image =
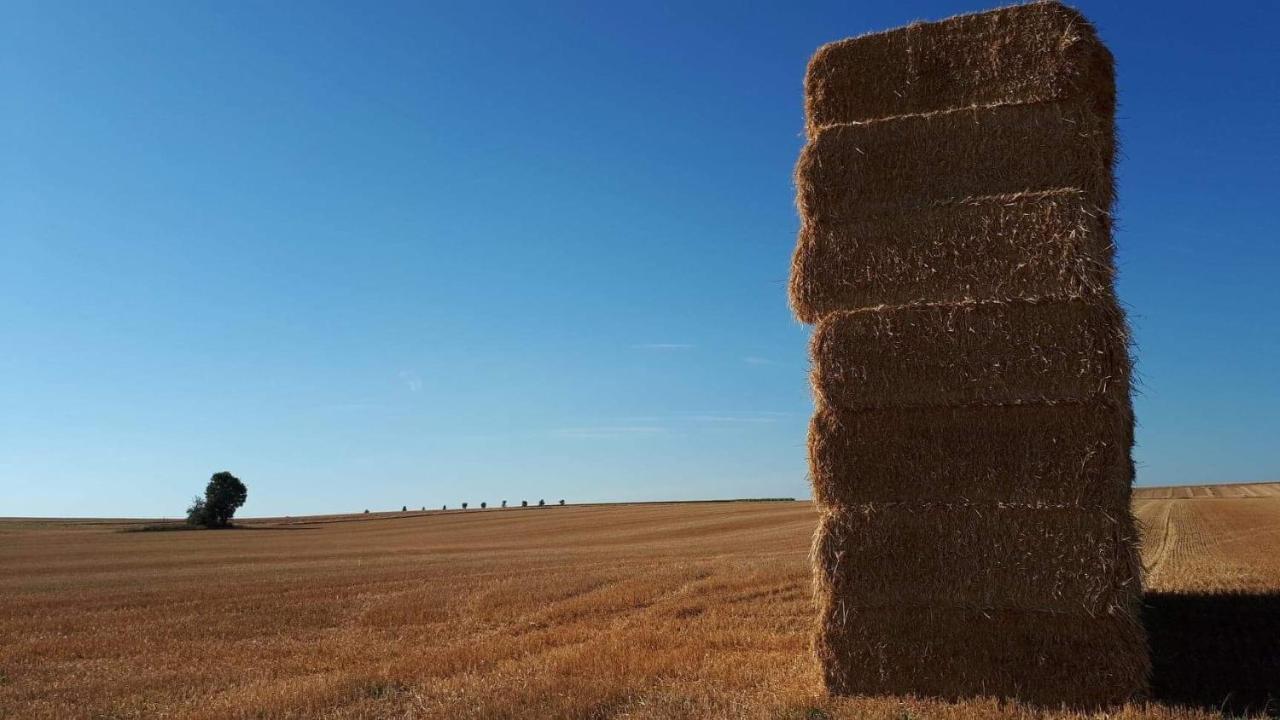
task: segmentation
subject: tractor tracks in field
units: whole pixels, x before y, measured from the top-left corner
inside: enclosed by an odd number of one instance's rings
[[[1146,529],[1144,542],[1156,541],[1150,551],[1144,554],[1144,584],[1149,588],[1156,587],[1177,542],[1177,532],[1172,515],[1173,506],[1180,500],[1171,499],[1159,501],[1162,512]]]

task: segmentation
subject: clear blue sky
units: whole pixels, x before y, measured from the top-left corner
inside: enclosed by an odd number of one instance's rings
[[[0,21],[0,515],[177,516],[214,470],[231,469],[251,488],[244,515],[294,514],[522,499],[617,500],[806,495],[804,435],[810,409],[805,328],[790,318],[784,286],[797,223],[790,172],[802,143],[802,77],[808,55],[824,41],[984,7],[972,2],[689,3],[443,4],[408,3],[66,2],[7,0]],[[1139,341],[1139,483],[1148,484],[1280,480],[1277,196],[1280,4],[1124,3],[1082,2],[1118,58],[1121,113],[1120,285]]]

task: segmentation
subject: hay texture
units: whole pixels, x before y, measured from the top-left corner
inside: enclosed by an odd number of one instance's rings
[[[872,211],[841,218],[811,217],[800,230],[790,281],[790,303],[798,319],[811,324],[831,312],[884,305],[899,305],[929,302],[1001,301],[1025,298],[1048,299],[1109,298],[1114,278],[1110,215],[1077,190],[993,196],[941,203],[907,214],[895,211]]]
[[[851,606],[866,608],[923,607],[1021,610],[1094,616],[1130,611],[1142,568],[1134,549],[1137,536],[1131,512],[1056,506],[955,505],[935,503],[882,503],[825,511],[820,522],[813,552],[819,585]]]
[[[1125,325],[1117,308],[1110,304],[1066,302],[1062,303],[977,303],[910,306],[834,313],[819,322],[811,344],[813,389],[821,405],[849,410],[974,405],[1057,404],[1104,401],[1127,405],[1130,372]]]
[[[887,608],[857,608],[821,590],[818,595],[819,627],[814,648],[820,662],[826,687],[835,694],[907,694],[959,699],[978,695],[1017,699],[1046,706],[1085,708],[1115,705],[1144,695],[1150,665],[1143,628],[1134,611],[1097,616],[1004,610],[977,610],[919,607]]]
[[[1116,148],[1111,124],[1073,104],[1052,103],[964,108],[821,128],[804,148],[796,168],[797,202],[804,224],[838,222],[876,212],[916,210],[943,201],[1071,188],[1080,190],[1093,205],[1110,208],[1114,183],[1111,170]]]
[[[894,30],[831,43],[819,49],[810,62],[805,81],[807,117],[810,137],[822,126],[967,106],[1073,100],[1083,100],[1098,117],[1111,118],[1116,103],[1112,57],[1088,21],[1076,11],[1052,1],[957,17],[940,23],[921,23]]]
[[[1112,230],[1115,90],[1111,56],[1084,17],[1054,1],[970,15],[832,43],[817,51],[806,74],[807,142],[794,173],[801,224],[790,280],[790,303],[799,320],[816,325],[810,348],[816,412],[808,435],[811,475],[822,514],[812,553],[818,620],[815,647],[829,691],[843,694],[906,693],[954,698],[987,695],[1053,705],[1102,706],[1142,696],[1150,662],[1139,614],[1141,579],[1135,524],[1130,512],[1133,430],[1127,325],[1114,293]]]
[[[1033,404],[998,407],[979,406],[896,408],[856,412],[820,406],[809,429],[810,469],[815,498],[820,505],[842,507],[879,503],[927,502],[975,505],[999,504],[1069,506],[1105,509],[1129,507],[1133,470],[1130,458],[1132,419],[1127,408],[1103,402],[1053,406]]]

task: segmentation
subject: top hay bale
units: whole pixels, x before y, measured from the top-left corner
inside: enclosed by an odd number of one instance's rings
[[[825,126],[910,114],[919,114],[966,106],[1081,100],[1099,117],[1112,118],[1116,104],[1112,56],[1098,38],[1092,25],[1079,13],[1056,2],[1042,2],[928,23],[918,23],[899,29],[835,42],[820,48],[809,64],[805,83],[808,136]]]
[[[1089,22],[1077,12],[1056,2],[1038,2],[829,43],[814,55],[805,78],[808,142],[796,166],[797,207],[802,218],[790,279],[791,306],[802,322],[815,323],[828,313],[885,305],[980,301],[1073,300],[1085,297],[1112,303],[1111,208],[1114,199],[1115,89],[1112,58]]]

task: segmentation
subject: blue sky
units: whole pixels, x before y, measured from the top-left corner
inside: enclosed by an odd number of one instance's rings
[[[231,469],[250,486],[246,515],[300,514],[521,499],[618,500],[806,495],[804,436],[809,411],[805,328],[789,316],[784,286],[797,223],[790,174],[802,141],[802,76],[808,55],[824,41],[983,7],[969,2],[743,3],[522,3],[81,3],[7,1],[0,24],[0,515],[177,516],[214,470]],[[1275,285],[1280,272],[1275,168],[1280,165],[1278,5],[1081,2],[1118,58],[1121,110],[1120,286],[1139,342],[1139,484],[1280,480],[1276,443],[1280,374]]]

